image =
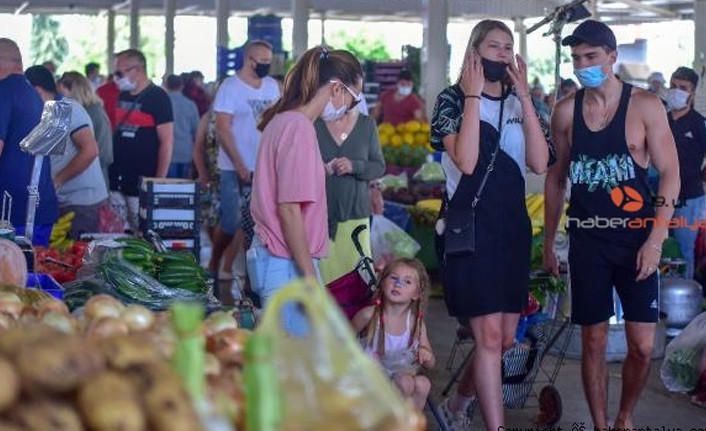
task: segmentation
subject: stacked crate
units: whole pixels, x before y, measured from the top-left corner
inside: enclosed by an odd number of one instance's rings
[[[198,184],[194,181],[180,179],[154,178],[143,177],[140,184],[139,209],[140,229],[144,236],[150,229],[160,236],[168,250],[187,250],[193,253],[198,259],[200,251],[200,212]]]

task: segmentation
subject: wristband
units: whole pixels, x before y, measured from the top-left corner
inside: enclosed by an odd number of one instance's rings
[[[481,100],[481,96],[477,95],[467,95],[463,98],[467,99],[470,98],[474,98],[480,100]]]

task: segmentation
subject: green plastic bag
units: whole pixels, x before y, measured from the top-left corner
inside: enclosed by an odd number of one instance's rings
[[[273,355],[282,394],[272,394],[283,398],[282,431],[304,431],[330,429],[345,431],[370,431],[423,430],[426,426],[424,416],[415,409],[411,401],[405,400],[385,375],[380,365],[364,353],[347,320],[331,296],[314,279],[295,281],[277,292],[268,302],[258,332],[268,336],[272,339]],[[309,332],[305,337],[293,337],[283,329],[281,314],[284,305],[293,302],[299,304],[307,315]]]

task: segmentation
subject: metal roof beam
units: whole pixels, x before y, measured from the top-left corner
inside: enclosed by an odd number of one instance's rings
[[[678,18],[679,15],[675,12],[662,8],[658,7],[642,2],[638,0],[617,0],[620,2],[634,8],[653,13],[660,16],[671,18]]]

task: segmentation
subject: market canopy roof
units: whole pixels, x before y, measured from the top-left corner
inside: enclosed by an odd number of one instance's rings
[[[566,0],[308,0],[312,18],[343,19],[378,21],[419,21],[424,9],[422,1],[449,1],[449,20],[454,21],[472,19],[482,16],[525,17],[542,17],[553,11],[555,7],[570,2]],[[598,0],[598,13],[604,21],[618,23],[643,22],[677,19],[694,19],[694,0]],[[120,14],[129,12],[130,0],[0,0],[0,13],[96,14],[111,8]],[[281,16],[290,16],[292,11],[292,0],[230,0],[230,8],[233,15],[274,14]],[[176,0],[178,15],[201,15],[214,16],[216,0]],[[162,15],[164,8],[164,0],[139,0],[141,14]]]

